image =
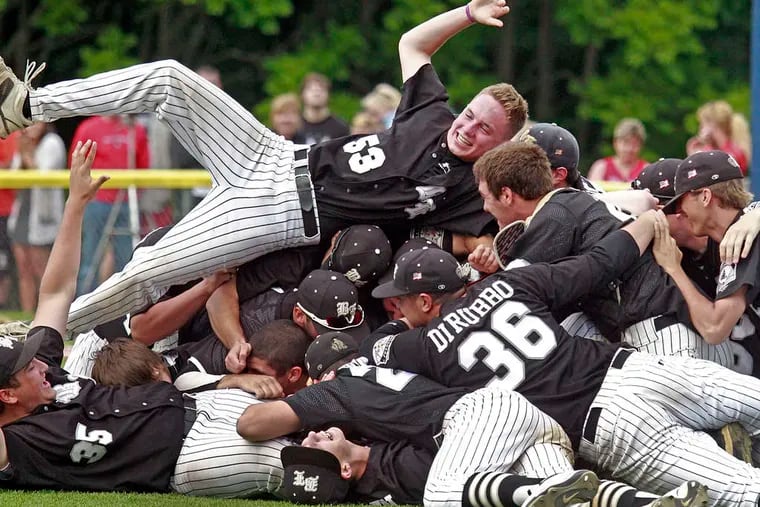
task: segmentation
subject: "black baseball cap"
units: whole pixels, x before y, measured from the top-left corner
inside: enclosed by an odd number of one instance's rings
[[[572,133],[566,129],[553,123],[537,123],[521,135],[520,141],[525,142],[532,142],[536,144],[544,150],[550,162],[551,168],[565,167],[570,171],[576,171],[578,166],[580,154],[578,142]]]
[[[438,248],[425,248],[414,250],[401,256],[396,263],[394,267],[392,280],[378,286],[372,292],[372,297],[381,298],[395,297],[409,294],[430,293],[442,293],[453,292],[464,287],[467,279],[465,270],[451,254]]]
[[[44,332],[36,332],[32,334],[27,334],[22,338],[15,336],[10,336],[6,334],[0,335],[0,385],[4,386],[7,385],[13,375],[27,366],[35,356],[39,349],[44,336]]]
[[[659,204],[664,205],[675,196],[674,180],[677,168],[683,159],[671,158],[660,158],[660,159],[646,166],[640,173],[631,183],[632,188],[638,190],[649,190],[652,195],[659,200]]]
[[[390,263],[392,255],[392,248],[386,235],[380,228],[374,225],[354,225],[342,230],[336,239],[334,246],[323,267],[327,269],[343,273],[351,282],[360,287],[380,277],[387,269]]]
[[[321,269],[312,271],[300,284],[297,291],[296,304],[312,321],[320,334],[329,331],[344,331],[359,339],[369,334],[369,330],[364,322],[364,312],[358,301],[358,289],[341,273],[334,271]]]
[[[685,193],[710,186],[718,183],[743,178],[743,174],[737,161],[729,154],[723,151],[715,150],[711,151],[699,152],[684,159],[677,167],[674,179],[674,190],[675,196],[664,206],[663,211],[667,214],[672,214],[676,212],[677,204],[680,199]]]
[[[331,331],[319,335],[309,346],[305,355],[305,364],[310,378],[315,379],[319,379],[324,373],[329,372],[331,368],[334,364],[350,355],[358,353],[359,349],[356,340],[351,336],[345,333],[338,331]]]
[[[298,446],[286,446],[281,449],[281,458],[284,470],[283,485],[283,491],[285,499],[292,502],[302,504],[324,504],[339,503],[345,500],[349,490],[349,481],[344,479],[341,475],[341,468],[339,460],[331,453],[320,449]]]

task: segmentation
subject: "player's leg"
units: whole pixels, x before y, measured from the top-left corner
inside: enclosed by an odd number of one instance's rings
[[[661,356],[678,356],[709,360],[728,368],[735,368],[735,361],[732,346],[727,342],[716,345],[710,345],[697,333],[671,316],[660,316],[650,318],[632,325],[623,332],[622,340],[631,345],[639,351]]]
[[[162,238],[154,245],[137,249],[133,258],[122,271],[114,274],[93,292],[79,297],[73,302],[69,315],[68,329],[79,332],[90,329],[96,325],[144,307],[156,301],[168,287],[212,274],[217,271],[237,267],[245,262],[275,250],[318,242],[318,235],[307,238],[304,226],[304,216],[295,186],[293,170],[287,167],[282,179],[256,189],[243,189],[214,186],[207,196]]]
[[[495,388],[484,388],[464,396],[453,405],[444,418],[443,431],[443,442],[433,462],[425,487],[424,502],[426,506],[433,506],[457,504],[466,498],[470,505],[483,505],[490,500],[489,495],[509,503],[513,497],[511,490],[520,484],[510,477],[513,465],[534,445],[553,445],[561,451],[552,453],[551,458],[558,461],[541,468],[539,478],[547,477],[544,471],[572,471],[570,460],[572,453],[568,438],[556,422],[529,403],[520,394]],[[484,488],[479,481],[470,480],[474,475],[488,472],[500,472],[488,478],[490,485]],[[532,457],[539,458],[538,452]]]
[[[85,79],[78,79],[48,85],[28,92],[32,121],[51,121],[67,117],[154,112],[167,123],[172,132],[189,152],[211,173],[215,185],[245,186],[249,171],[255,170],[261,165],[276,163],[283,145],[288,143],[260,123],[249,111],[220,89],[193,71],[173,60],[163,60],[98,74]]]
[[[294,443],[286,439],[276,439],[259,443],[248,442],[237,434],[236,421],[248,405],[259,402],[254,396],[239,390],[219,390],[203,392],[196,395],[196,420],[185,439],[171,482],[172,488],[178,492],[194,496],[237,497],[247,497],[258,494],[275,493],[281,488],[283,474],[280,452],[283,447]]]
[[[64,368],[71,374],[77,376],[90,377],[95,359],[95,354],[109,342],[102,338],[93,330],[88,332],[80,334],[76,337],[74,344],[65,362]]]
[[[602,480],[597,493],[589,507],[706,507],[709,501],[707,489],[696,481],[689,481],[661,496],[634,488],[624,483],[614,481]]]
[[[632,353],[620,368],[611,367],[588,418],[579,454],[617,479],[662,494],[688,480],[696,480],[708,487],[711,503],[731,506],[754,505],[760,497],[760,471],[726,453],[703,430],[718,428],[732,421],[741,421],[751,435],[760,433],[760,380],[737,374],[708,361]]]

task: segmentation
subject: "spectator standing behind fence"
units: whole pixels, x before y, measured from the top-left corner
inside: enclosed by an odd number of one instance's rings
[[[36,307],[40,282],[62,219],[64,203],[64,193],[62,188],[32,188],[17,190],[11,213],[8,219],[8,234],[12,243],[12,249],[17,269],[20,309],[32,313]],[[23,130],[17,140],[17,148],[10,167],[15,170],[35,170],[46,171],[67,168],[66,146],[52,124],[36,123]]]
[[[702,151],[720,150],[729,153],[738,163],[744,175],[746,176],[748,164],[748,151],[742,147],[735,137],[740,138],[747,134],[740,130],[746,128],[746,120],[741,124],[742,116],[734,112],[730,104],[722,100],[717,100],[702,105],[697,111],[697,117],[699,121],[699,133],[687,141],[686,149],[687,155]],[[736,127],[737,132],[733,133]]]
[[[145,128],[127,116],[104,116],[88,118],[79,125],[70,146],[75,147],[79,141],[85,142],[88,138],[97,143],[98,148],[92,169],[145,169],[150,166],[149,147]],[[95,258],[101,238],[107,233],[106,226],[108,218],[115,206],[119,206],[113,228],[126,232],[129,228],[129,211],[125,191],[118,189],[100,189],[93,200],[87,206],[84,214],[81,262],[77,284],[77,295],[91,292],[99,283],[98,275],[100,260]],[[115,234],[111,239],[114,257],[114,271],[120,271],[130,258],[132,250],[132,242],[130,234]]]
[[[301,88],[301,97],[303,105],[302,120],[303,124],[301,129],[295,137],[294,142],[311,145],[332,139],[349,135],[349,127],[344,121],[331,114],[329,106],[331,83],[326,76],[316,73],[308,73],[303,80]]]
[[[171,167],[179,169],[200,169],[202,166],[193,155],[188,152],[176,138],[172,136],[170,147],[170,153]],[[223,85],[220,72],[216,67],[209,65],[202,65],[194,69],[196,73],[219,88],[223,90]],[[209,187],[195,187],[191,189],[192,207],[193,207],[208,194]]]
[[[12,264],[12,255],[10,239],[7,234],[7,221],[11,211],[15,197],[15,191],[12,189],[6,189],[0,188],[0,308],[6,308],[9,304],[11,284]],[[9,169],[14,154],[16,150],[16,141],[21,132],[15,132],[5,139],[0,139],[0,171]]]
[[[301,103],[298,97],[295,93],[286,93],[275,96],[271,102],[269,118],[272,130],[286,139],[293,141],[296,135],[302,126],[301,111]]]
[[[401,95],[400,91],[391,85],[386,83],[380,83],[368,94],[362,99],[361,104],[364,111],[374,116],[382,123],[384,128],[390,128],[397,108],[401,99]]]
[[[588,179],[595,181],[608,181],[629,182],[636,178],[648,163],[640,157],[640,153],[646,139],[646,131],[641,121],[634,118],[624,118],[614,127],[613,142],[614,155],[600,159],[594,162],[589,170]]]

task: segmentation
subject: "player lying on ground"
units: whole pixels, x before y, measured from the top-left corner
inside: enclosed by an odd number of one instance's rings
[[[607,344],[571,337],[560,327],[550,313],[600,290],[635,264],[646,244],[634,244],[624,230],[607,235],[589,254],[549,264],[536,264],[497,273],[469,288],[466,296],[446,306],[442,315],[425,327],[379,338],[373,345],[366,339],[365,355],[378,365],[422,374],[450,387],[479,388],[488,385],[514,390],[562,425],[579,456],[613,478],[661,494],[686,481],[695,479],[709,487],[710,502],[720,506],[756,505],[760,497],[760,471],[724,452],[703,430],[717,429],[731,422],[741,422],[753,440],[753,463],[758,462],[757,439],[760,435],[760,381],[708,362],[689,358],[652,356]],[[656,212],[648,212],[628,226],[646,227],[652,234]]]
[[[36,71],[19,81],[4,64],[0,69],[0,79],[13,84],[0,99],[1,137],[34,121],[48,121],[71,116],[156,112],[186,149],[211,172],[213,184],[210,194],[153,247],[141,249],[121,273],[115,274],[91,294],[82,296],[73,304],[68,329],[80,333],[157,300],[167,287],[236,266],[271,251],[321,241],[326,246],[335,231],[353,223],[372,223],[393,228],[407,228],[412,224],[441,227],[460,233],[480,235],[492,218],[483,212],[471,172],[472,163],[489,149],[512,137],[522,127],[527,115],[527,103],[512,86],[503,83],[486,88],[469,103],[462,114],[455,118],[448,107],[446,91],[431,66],[431,56],[451,37],[474,22],[502,27],[501,17],[509,11],[503,0],[474,0],[468,4],[469,17],[462,6],[428,20],[403,35],[398,47],[405,90],[391,128],[383,133],[332,140],[312,147],[297,146],[270,131],[224,92],[182,65],[166,60],[33,89],[29,84]]]
[[[24,488],[71,489],[90,491],[169,491],[170,487],[183,493],[225,496],[245,496],[279,490],[282,477],[279,450],[290,443],[286,438],[256,446],[237,436],[235,425],[238,415],[257,398],[238,390],[209,391],[194,398],[185,397],[169,383],[168,373],[162,370],[157,377],[166,381],[125,389],[97,385],[92,380],[71,377],[60,367],[67,314],[74,295],[79,264],[82,219],[85,206],[106,178],[93,181],[90,176],[90,167],[95,154],[95,146],[88,142],[76,146],[73,152],[69,194],[61,227],[41,283],[40,298],[31,329],[23,340],[8,336],[0,337],[0,478],[7,487]],[[241,460],[230,460],[229,455],[239,455]]]
[[[572,470],[572,454],[568,438],[555,421],[539,411],[521,396],[498,387],[480,389],[471,393],[459,388],[448,389],[426,378],[401,371],[368,366],[365,357],[344,364],[355,356],[350,337],[337,333],[321,335],[309,348],[306,359],[310,376],[316,383],[283,400],[249,407],[238,422],[240,434],[257,441],[300,430],[312,430],[302,445],[331,452],[340,460],[334,470],[319,474],[317,490],[308,488],[303,467],[310,456],[309,451],[283,450],[283,461],[286,468],[285,497],[308,503],[344,502],[349,489],[354,493],[347,500],[356,501],[369,491],[378,481],[385,484],[385,493],[399,502],[424,503],[429,506],[438,505],[484,506],[489,505],[523,506],[562,505],[587,501],[595,496],[598,482],[592,472]],[[640,494],[623,485],[606,482],[597,498],[600,506],[674,505],[673,494],[662,500],[653,495]],[[679,493],[700,504],[700,498],[705,499],[703,489],[693,484]],[[352,443],[345,438],[346,434],[373,442],[369,447]],[[377,477],[375,465],[369,474],[365,466],[383,462],[384,473]]]

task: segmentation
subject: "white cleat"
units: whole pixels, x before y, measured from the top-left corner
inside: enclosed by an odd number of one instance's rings
[[[5,138],[13,132],[24,128],[32,124],[32,121],[23,115],[23,106],[28,94],[32,89],[30,84],[32,80],[44,70],[46,64],[42,63],[38,68],[35,62],[27,62],[24,81],[19,80],[12,70],[6,64],[0,57],[0,138]]]
[[[650,503],[645,507],[707,507],[709,500],[707,487],[696,481],[687,481],[682,485]]]
[[[521,507],[563,507],[569,505],[589,502],[594,498],[599,487],[599,480],[594,472],[586,470],[576,470],[555,475],[546,479],[538,485],[533,493],[527,498]]]

